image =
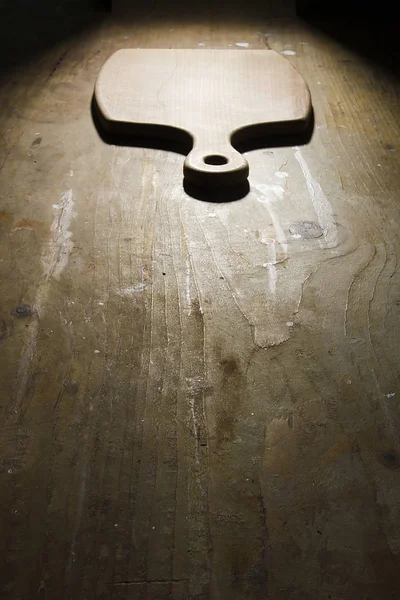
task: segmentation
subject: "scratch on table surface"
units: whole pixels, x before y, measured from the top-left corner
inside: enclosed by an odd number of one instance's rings
[[[75,548],[76,550],[76,543],[81,525],[84,503],[86,495],[86,484],[89,458],[90,454],[83,448],[81,448],[82,455],[84,458],[84,463],[80,473],[80,480],[78,489],[76,491],[76,495],[74,509],[74,520],[72,528],[72,533],[69,554],[69,558],[66,570],[66,576],[68,581],[71,581],[73,563],[74,565],[76,558]],[[85,439],[84,444],[87,445]]]
[[[192,315],[191,314],[191,300],[190,279],[190,262],[189,257],[186,257],[186,276],[185,280],[186,290],[186,297],[188,312],[188,316]]]
[[[323,191],[320,184],[315,180],[311,173],[308,165],[301,150],[296,146],[294,155],[299,164],[304,175],[309,193],[319,224],[323,231],[327,249],[337,246],[337,228],[333,217],[333,213],[331,205],[327,197]]]
[[[10,414],[18,415],[24,398],[28,382],[30,366],[34,358],[36,350],[36,344],[39,328],[39,319],[43,314],[50,290],[50,280],[53,276],[57,280],[68,263],[69,256],[73,246],[69,229],[71,221],[74,215],[73,208],[73,193],[71,189],[62,193],[59,203],[52,206],[56,211],[50,228],[51,236],[49,243],[45,244],[42,253],[43,279],[38,286],[33,304],[38,317],[33,319],[27,328],[25,340],[20,356],[17,376],[11,400]]]
[[[349,319],[348,312],[349,314],[350,297],[352,293],[353,288],[357,280],[361,275],[369,266],[372,262],[375,257],[377,250],[375,245],[365,244],[365,246],[363,245],[361,249],[370,249],[370,253],[367,252],[366,260],[364,262],[360,267],[353,275],[347,291],[346,298],[345,306],[344,323],[344,336],[347,337],[348,335],[348,323]]]
[[[11,153],[16,145],[16,143],[12,145],[10,149],[6,152],[5,156],[0,165],[0,171],[2,170],[6,163]]]

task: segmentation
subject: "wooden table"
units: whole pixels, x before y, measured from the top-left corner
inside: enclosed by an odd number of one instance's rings
[[[372,64],[315,28],[296,21],[173,23],[132,22],[111,18],[60,43],[7,75],[1,93],[0,191],[1,485],[2,590],[6,598],[80,599],[347,600],[396,598],[400,584],[399,375],[399,127],[398,80],[379,63]],[[101,65],[116,49],[127,48],[271,48],[282,53],[301,72],[311,89],[315,113],[315,132],[308,146],[267,148],[246,152],[251,174],[249,195],[236,203],[196,201],[182,189],[182,156],[165,150],[106,145],[99,137],[89,112],[93,86]]]

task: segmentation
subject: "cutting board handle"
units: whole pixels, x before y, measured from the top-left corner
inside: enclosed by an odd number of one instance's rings
[[[249,173],[249,167],[245,158],[228,143],[224,144],[202,144],[195,141],[194,146],[192,150],[187,157],[184,164],[184,175],[187,181],[202,186],[212,187],[237,185],[246,181]]]

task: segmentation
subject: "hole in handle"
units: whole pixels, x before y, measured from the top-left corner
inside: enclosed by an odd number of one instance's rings
[[[187,157],[184,163],[184,178],[197,185],[208,187],[225,187],[239,184],[247,180],[249,169],[246,159],[239,153],[228,143],[223,144],[219,143],[219,147],[213,148],[210,142],[206,140],[199,144],[195,138],[194,147]]]
[[[228,163],[228,158],[224,157],[226,156],[220,155],[215,154],[213,155],[209,155],[204,157],[203,159],[204,163],[208,164],[209,165],[223,165]]]

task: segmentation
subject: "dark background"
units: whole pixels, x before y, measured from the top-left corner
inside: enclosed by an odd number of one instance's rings
[[[375,0],[265,0],[231,1],[204,0],[200,3],[191,3],[181,0],[51,0],[0,0],[0,12],[2,16],[11,14],[45,16],[62,16],[74,14],[80,14],[84,12],[110,10],[113,3],[115,9],[130,7],[135,12],[142,13],[146,10],[150,12],[155,10],[157,12],[164,7],[165,11],[173,13],[175,7],[181,14],[182,11],[193,12],[192,4],[198,4],[201,12],[211,10],[216,13],[223,12],[228,16],[230,12],[235,13],[244,11],[254,14],[273,16],[278,17],[296,11],[298,15],[323,16],[335,17],[346,19],[353,16],[362,20],[366,17],[374,17],[379,21],[385,18],[391,18],[396,14],[397,18],[399,11],[398,6],[392,6],[387,2],[379,2]]]
[[[383,63],[397,75],[400,71],[400,61],[399,44],[400,32],[399,7],[372,0],[203,0],[199,2],[189,2],[185,0],[0,0],[0,73],[35,59],[40,52],[60,41],[70,38],[104,19],[113,4],[113,11],[116,15],[129,7],[130,19],[150,22],[165,18],[177,20],[212,19],[229,22],[237,20],[261,21],[266,18],[298,16],[328,35],[333,37],[363,56]]]

